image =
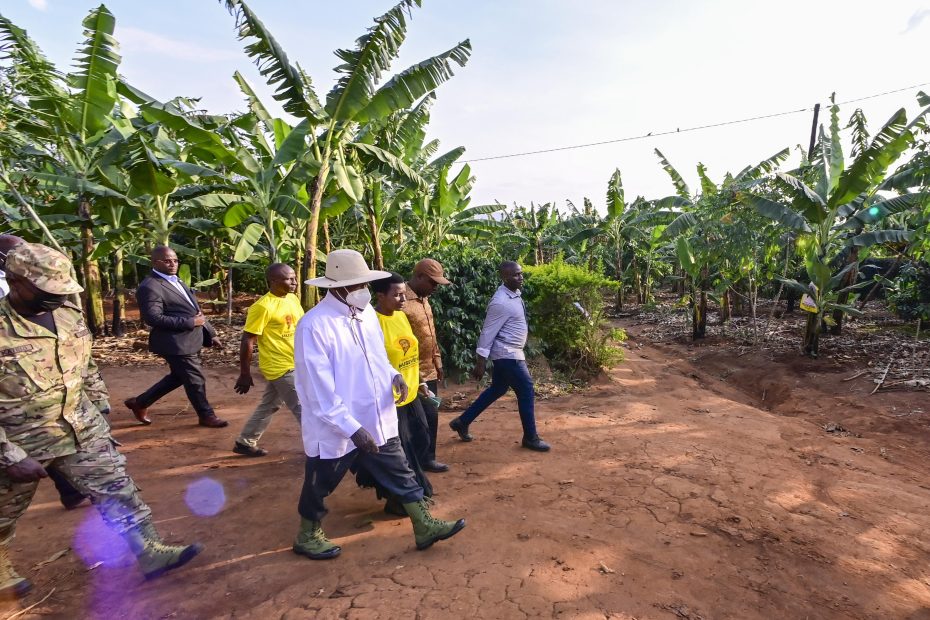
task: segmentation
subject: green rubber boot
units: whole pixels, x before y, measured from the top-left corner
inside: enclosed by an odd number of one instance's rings
[[[15,570],[9,558],[6,543],[0,543],[0,599],[7,598],[19,598],[25,595],[33,586],[30,581],[20,576]]]
[[[124,537],[135,556],[138,564],[146,579],[153,579],[168,571],[182,566],[190,561],[203,550],[203,546],[198,543],[185,546],[181,545],[168,545],[161,540],[151,522],[144,522],[135,529],[125,533]]]
[[[434,518],[429,512],[426,500],[421,499],[417,502],[403,504],[412,522],[414,531],[417,550],[424,550],[440,540],[444,540],[453,536],[465,527],[465,519],[454,521],[446,521]]]
[[[292,548],[295,553],[316,560],[331,559],[341,554],[341,548],[329,541],[324,532],[319,521],[312,521],[301,518],[300,530]]]

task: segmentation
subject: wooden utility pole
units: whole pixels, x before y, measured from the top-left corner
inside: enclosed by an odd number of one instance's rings
[[[817,134],[817,129],[819,117],[820,104],[816,103],[814,107],[813,121],[811,131],[808,155],[809,160],[813,157],[813,153],[815,146]]]

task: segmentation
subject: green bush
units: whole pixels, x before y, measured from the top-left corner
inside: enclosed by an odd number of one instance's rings
[[[930,321],[930,265],[922,262],[905,264],[901,269],[900,273],[893,286],[888,289],[887,298],[892,309],[897,315],[906,320],[915,320],[919,318],[924,322]]]
[[[435,317],[437,334],[447,376],[459,378],[473,366],[475,359],[475,351],[489,300],[501,282],[497,271],[502,258],[493,250],[483,249],[479,250],[467,245],[455,245],[444,247],[427,255],[410,256],[405,260],[385,267],[409,278],[415,263],[422,258],[433,258],[443,265],[446,277],[452,282],[452,286],[442,286],[429,298]]]
[[[622,361],[622,353],[614,344],[625,339],[624,331],[610,328],[604,314],[604,293],[618,288],[618,283],[580,265],[569,265],[559,258],[548,264],[523,268],[528,276],[524,289],[524,295],[528,305],[531,333],[554,369],[574,375],[589,376]]]

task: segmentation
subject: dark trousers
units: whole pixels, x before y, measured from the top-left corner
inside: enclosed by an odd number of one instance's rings
[[[516,392],[519,413],[523,429],[524,437],[533,438],[537,436],[534,408],[534,392],[533,381],[530,375],[525,360],[499,359],[493,361],[492,380],[491,385],[481,393],[477,399],[461,414],[460,419],[466,424],[471,424],[485,409],[502,396],[511,388]]]
[[[428,428],[428,436],[429,446],[426,455],[427,461],[436,461],[436,448],[439,420],[438,408],[426,398],[421,399]],[[439,395],[438,380],[430,380],[426,382],[429,390],[438,396]]]
[[[69,480],[55,468],[47,468],[46,471],[49,477],[53,482],[59,495],[62,504],[66,505],[70,503],[76,503],[85,498],[85,496],[71,484]]]
[[[431,484],[424,469],[429,449],[429,430],[423,405],[426,399],[419,396],[406,405],[397,407],[399,439],[410,469],[414,474],[417,482],[422,488],[425,496],[431,497],[433,493]],[[385,489],[379,489],[383,494]]]
[[[162,356],[168,364],[170,373],[136,398],[138,404],[143,407],[149,407],[161,398],[179,387],[183,386],[189,401],[200,418],[214,415],[214,411],[207,398],[205,385],[206,381],[201,368],[200,355],[176,355]]]
[[[368,470],[379,486],[395,497],[402,503],[411,503],[423,499],[423,491],[407,463],[399,438],[394,437],[378,448],[379,452],[375,454],[364,453],[357,449],[342,457],[334,459],[323,459],[319,457],[307,457],[305,464],[305,476],[298,506],[298,512],[304,519],[320,522],[328,512],[324,504],[324,499],[333,492],[354,463]]]

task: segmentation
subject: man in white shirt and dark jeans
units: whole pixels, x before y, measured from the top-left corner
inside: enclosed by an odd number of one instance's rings
[[[504,261],[499,268],[502,284],[491,299],[476,350],[476,364],[471,374],[479,382],[485,372],[487,360],[493,361],[492,384],[458,417],[450,421],[450,427],[457,432],[462,441],[470,442],[474,439],[469,432],[469,425],[490,405],[512,388],[516,392],[519,413],[523,430],[522,446],[531,450],[545,452],[550,450],[550,445],[539,438],[536,428],[534,406],[534,386],[525,361],[524,349],[528,334],[528,327],[520,288],[523,282],[523,272],[519,264],[511,261]]]
[[[454,535],[465,526],[465,520],[445,521],[432,517],[423,498],[423,492],[408,465],[398,437],[398,426],[395,402],[406,397],[408,387],[399,373],[390,365],[384,345],[383,335],[374,310],[370,304],[369,282],[389,276],[388,272],[370,270],[361,254],[353,250],[336,250],[327,255],[326,276],[306,282],[328,290],[328,294],[298,322],[295,338],[295,366],[296,386],[302,409],[302,434],[306,456],[305,477],[298,507],[302,523],[292,550],[313,560],[337,557],[342,549],[326,538],[320,523],[327,512],[324,502],[354,464],[364,466],[382,488],[394,496],[412,520],[417,550]]]

